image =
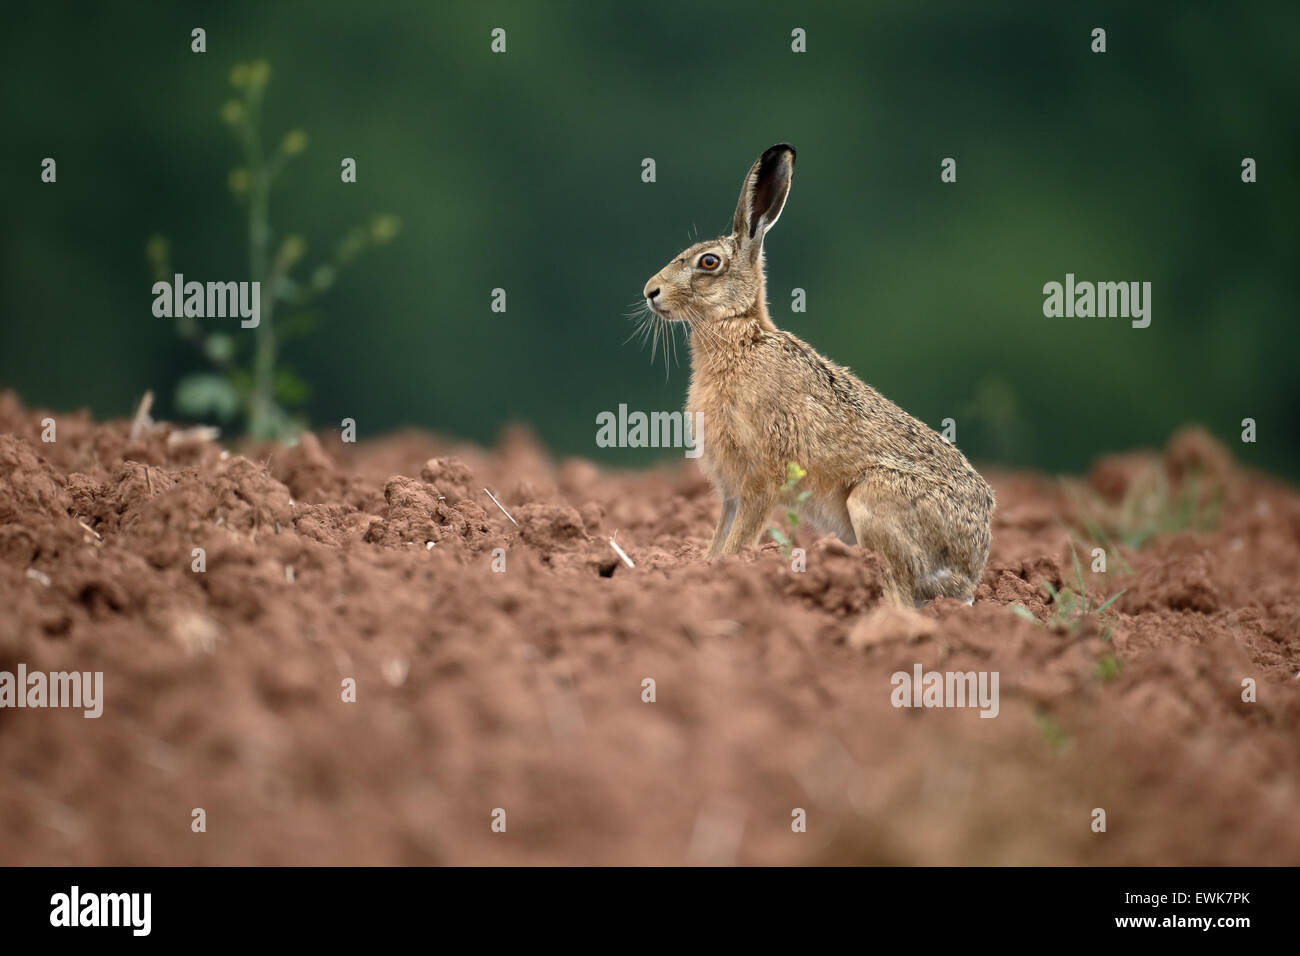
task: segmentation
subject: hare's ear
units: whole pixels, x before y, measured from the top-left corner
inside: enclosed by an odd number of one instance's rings
[[[789,192],[796,153],[796,149],[788,144],[778,144],[767,149],[751,168],[744,181],[733,221],[734,236],[740,248],[749,250],[753,256],[761,249],[764,234],[775,224],[782,211]]]

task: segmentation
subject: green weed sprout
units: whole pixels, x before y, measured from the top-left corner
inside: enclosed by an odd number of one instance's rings
[[[784,556],[790,557],[792,549],[794,532],[799,523],[798,507],[810,497],[811,492],[806,489],[798,491],[798,485],[808,473],[798,463],[792,461],[787,464],[787,477],[780,489],[781,494],[790,503],[785,514],[790,531],[788,535],[779,528],[771,528],[768,533],[779,545]]]
[[[1076,488],[1067,484],[1067,490],[1073,498],[1078,519],[1090,537],[1104,546],[1126,565],[1113,539],[1137,551],[1159,536],[1187,531],[1210,532],[1217,528],[1221,516],[1224,494],[1223,484],[1192,470],[1175,489],[1160,466],[1154,466],[1137,475],[1116,507],[1107,508],[1092,494],[1090,500]]]
[[[1096,676],[1099,681],[1103,683],[1108,683],[1118,678],[1121,670],[1121,665],[1119,660],[1114,654],[1107,654],[1100,658],[1097,663]]]
[[[310,395],[309,385],[278,361],[280,346],[313,330],[317,317],[305,308],[335,283],[340,270],[353,262],[366,247],[388,243],[399,232],[400,221],[393,215],[379,215],[363,227],[354,227],[335,247],[334,254],[311,271],[305,280],[294,279],[294,272],[306,256],[307,244],[300,235],[284,235],[274,252],[269,210],[272,185],[291,159],[305,152],[309,137],[302,129],[291,129],[272,150],[265,147],[261,131],[262,103],[270,77],[270,65],[264,60],[234,64],[229,81],[237,93],[220,108],[220,118],[229,127],[242,149],[244,162],[230,171],[227,184],[236,200],[246,204],[250,280],[261,283],[260,319],[250,348],[245,337],[201,328],[195,317],[176,316],[177,334],[197,346],[211,370],[183,377],[176,387],[176,406],[182,413],[228,421],[242,414],[250,437],[277,439],[293,437],[307,426],[306,420],[287,411],[306,402]],[[165,236],[151,236],[145,249],[155,280],[172,281],[171,247]],[[290,311],[277,327],[277,306],[282,304]]]
[[[1056,718],[1044,709],[1038,707],[1034,714],[1034,721],[1040,733],[1051,749],[1055,751],[1063,751],[1070,743],[1069,735]]]
[[[1120,505],[1116,521],[1122,540],[1131,547],[1138,549],[1157,536],[1185,531],[1210,532],[1218,526],[1222,508],[1224,490],[1222,484],[1213,480],[1207,482],[1199,472],[1191,471],[1176,488],[1172,487],[1162,468],[1156,467],[1149,470],[1133,483]]]
[[[1050,626],[1072,631],[1077,631],[1088,617],[1098,617],[1128,590],[1124,588],[1100,604],[1095,606],[1087,592],[1074,540],[1070,537],[1070,547],[1078,588],[1077,592],[1063,586],[1059,591],[1049,582],[1044,582],[1047,591],[1052,600],[1053,615],[1046,623]],[[1029,610],[1020,605],[1011,605],[1012,611],[1036,624],[1041,623]],[[1102,638],[1109,641],[1110,633],[1109,628],[1102,626]]]

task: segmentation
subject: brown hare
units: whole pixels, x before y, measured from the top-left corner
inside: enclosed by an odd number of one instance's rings
[[[807,471],[798,488],[810,492],[803,507],[812,523],[879,554],[885,565],[887,595],[897,602],[920,604],[941,594],[971,603],[988,557],[994,493],[959,450],[844,368],[829,361],[799,338],[774,326],[766,305],[763,240],[782,212],[790,189],[796,150],[781,143],[763,152],[744,180],[730,235],[691,245],[654,276],[643,289],[646,303],[661,319],[689,323],[692,373],[686,410],[704,414],[701,465],[721,496],[721,514],[708,555],[733,554],[758,541],[793,461]]]

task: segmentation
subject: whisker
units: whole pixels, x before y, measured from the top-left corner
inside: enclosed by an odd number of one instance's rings
[[[672,341],[672,324],[665,320],[661,324],[663,332],[663,343],[662,343],[665,366],[665,382],[669,380],[671,362],[670,349],[670,344]]]
[[[677,362],[680,367],[680,363],[677,351],[677,326],[675,323],[670,330],[670,337],[672,349],[673,360]]]
[[[673,363],[682,364],[678,349],[677,334],[679,325],[688,345],[697,335],[704,341],[718,347],[726,347],[727,342],[717,328],[707,321],[701,313],[689,305],[675,306],[679,311],[679,321],[667,319],[651,308],[643,299],[631,305],[624,317],[637,324],[624,342],[624,346],[636,338],[640,349],[650,345],[650,361],[654,365],[662,348],[665,367],[665,381],[669,380]]]
[[[664,335],[665,383],[669,380],[672,362],[676,360],[676,328],[679,323],[664,320]]]
[[[726,344],[721,336],[715,329],[711,328],[700,314],[691,307],[683,310],[692,335],[698,332],[702,337],[720,346]]]
[[[644,332],[646,323],[644,319],[633,330],[631,334],[626,338],[622,344],[625,345],[638,335],[638,333],[642,333],[642,338],[644,338]]]

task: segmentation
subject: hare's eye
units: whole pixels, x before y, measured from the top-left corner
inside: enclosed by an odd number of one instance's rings
[[[721,263],[720,257],[710,253],[702,255],[698,261],[699,267],[709,271],[717,270]]]

